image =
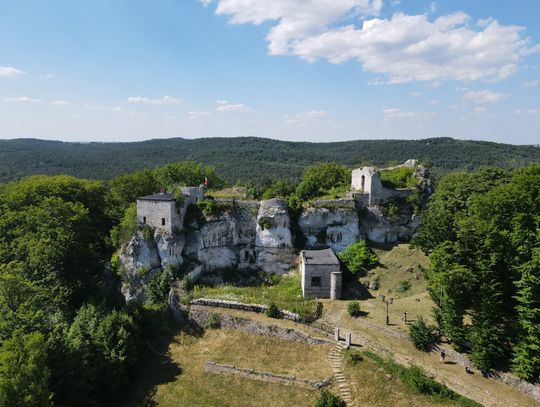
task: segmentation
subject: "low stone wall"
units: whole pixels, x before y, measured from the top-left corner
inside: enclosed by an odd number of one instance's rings
[[[224,308],[233,309],[244,311],[260,313],[265,313],[269,306],[262,304],[246,304],[235,301],[222,300],[218,299],[205,298],[193,299],[195,300],[190,301],[190,305],[199,305],[204,306]],[[295,313],[285,310],[279,310],[281,318],[290,320],[296,322],[302,322],[302,317]]]
[[[240,318],[225,314],[216,314],[197,306],[191,306],[189,312],[189,318],[200,326],[207,326],[213,315],[218,315],[220,326],[224,328],[236,329],[261,336],[274,337],[290,341],[305,343],[311,345],[319,345],[332,343],[330,340],[313,337],[306,333],[298,330],[282,327],[275,325],[269,325],[248,319]]]
[[[255,371],[254,369],[246,368],[238,368],[232,365],[218,364],[212,361],[207,361],[204,366],[205,371],[210,373],[236,375],[255,380],[296,386],[317,390],[330,385],[330,380],[326,379],[320,381],[316,381],[304,379],[300,379],[294,376],[282,375],[264,371]]]

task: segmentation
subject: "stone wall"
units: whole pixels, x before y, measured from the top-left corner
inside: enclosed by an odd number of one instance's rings
[[[183,220],[176,210],[176,205],[175,201],[163,201],[141,200],[137,200],[137,224],[145,224],[158,230],[169,233],[172,233],[175,228],[181,229],[182,227]],[[165,219],[165,225],[162,225],[162,219]],[[146,222],[144,222],[144,218],[146,218]]]
[[[212,361],[207,361],[204,366],[204,370],[211,373],[222,374],[235,375],[254,380],[297,386],[305,388],[317,390],[330,385],[330,380],[328,379],[317,381],[305,379],[301,379],[294,376],[275,374],[271,372],[263,371],[255,371],[254,369],[246,368],[238,368],[232,365],[218,364]]]
[[[198,298],[200,299],[195,299],[189,302],[192,305],[198,305],[210,307],[215,307],[233,309],[250,312],[264,313],[268,310],[268,306],[263,304],[247,304],[235,301],[224,300],[208,298]],[[299,322],[302,320],[301,316],[295,313],[291,312],[287,310],[279,310],[281,318],[286,319],[297,322]]]
[[[304,343],[311,345],[316,345],[329,344],[333,343],[331,340],[314,337],[302,331],[296,329],[286,328],[276,325],[266,324],[249,319],[237,317],[221,313],[216,313],[197,305],[192,305],[189,309],[188,316],[190,320],[201,326],[206,327],[213,315],[218,315],[221,328],[235,329],[262,336],[274,337],[289,341]]]

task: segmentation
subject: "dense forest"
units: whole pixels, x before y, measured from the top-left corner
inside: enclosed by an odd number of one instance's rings
[[[483,371],[509,368],[525,380],[538,381],[540,374],[540,163],[510,172],[498,169],[487,169],[470,173],[453,173],[441,179],[424,215],[417,243],[430,254],[431,266],[427,273],[430,293],[436,305],[434,316],[441,334],[447,337],[458,351],[469,351],[472,361]]]
[[[514,169],[540,160],[540,148],[533,146],[518,146],[488,142],[455,140],[450,138],[437,138],[421,140],[364,140],[324,143],[289,142],[250,137],[241,138],[161,139],[129,143],[71,143],[30,139],[0,140],[0,183],[36,174],[56,175],[66,174],[84,178],[106,180],[120,174],[156,167],[183,160],[193,160],[214,167],[227,183],[232,184],[239,180],[245,182],[251,180],[258,185],[269,179],[284,178],[298,180],[307,166],[319,162],[335,161],[350,167],[365,164],[384,165],[390,163],[403,162],[412,157],[430,164],[434,173],[441,174],[457,170],[474,170],[484,166],[495,166],[506,169]]]

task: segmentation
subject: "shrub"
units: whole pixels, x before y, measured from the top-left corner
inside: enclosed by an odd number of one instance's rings
[[[345,407],[346,405],[344,401],[340,398],[331,393],[328,389],[322,389],[318,399],[316,403],[316,407]]]
[[[347,307],[347,311],[350,316],[355,318],[360,316],[361,314],[361,309],[360,305],[358,301],[352,301],[348,303]]]
[[[407,291],[411,288],[411,284],[409,281],[405,280],[402,280],[398,285],[396,289],[396,292],[401,293],[403,293]]]
[[[338,254],[339,258],[345,265],[351,274],[356,274],[362,270],[365,270],[376,265],[378,261],[378,256],[368,248],[365,241],[362,240],[349,246],[342,252]]]
[[[272,226],[271,222],[267,219],[261,218],[258,223],[261,228],[261,229],[266,230],[266,229],[270,229]]]
[[[414,187],[418,185],[418,181],[414,175],[415,169],[407,167],[401,167],[390,170],[386,170],[380,171],[382,186],[389,188],[401,188]]]
[[[281,313],[279,309],[274,302],[270,303],[266,311],[265,312],[266,316],[277,319],[281,318]]]
[[[438,338],[435,332],[434,327],[428,325],[422,317],[419,317],[409,328],[409,335],[413,343],[416,348],[425,352],[429,352],[432,348]]]
[[[363,359],[361,355],[359,353],[354,351],[348,350],[346,353],[346,360],[347,364],[351,366],[355,366],[359,364]]]
[[[187,292],[189,292],[193,290],[194,285],[192,281],[189,277],[185,277],[182,283],[182,288]]]
[[[210,317],[206,325],[206,328],[209,329],[219,329],[221,326],[221,321],[218,314],[213,313]]]

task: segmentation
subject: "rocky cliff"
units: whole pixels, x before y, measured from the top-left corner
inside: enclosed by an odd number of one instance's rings
[[[281,198],[258,202],[252,201],[218,200],[207,201],[205,205],[191,205],[187,211],[183,230],[176,234],[169,234],[149,229],[138,230],[120,250],[119,258],[124,270],[124,282],[123,293],[126,299],[144,300],[144,285],[159,270],[169,267],[180,267],[185,263],[184,269],[192,278],[203,272],[232,268],[246,270],[260,270],[270,273],[284,274],[290,270],[294,263],[294,253],[291,221],[286,203]],[[368,206],[362,196],[352,196],[351,198],[316,201],[302,211],[298,220],[299,231],[306,237],[306,245],[310,247],[330,247],[338,253],[359,239],[366,239],[379,243],[391,243],[410,239],[420,224],[420,219],[414,214],[410,205],[405,200],[393,202],[390,206],[381,205]]]

